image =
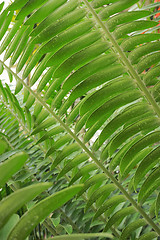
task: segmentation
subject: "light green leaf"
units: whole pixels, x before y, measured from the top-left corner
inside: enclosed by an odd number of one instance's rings
[[[80,21],[85,15],[84,11],[80,9],[77,9],[64,16],[63,18],[59,19],[51,24],[52,25],[46,26],[45,26],[46,28],[41,32],[37,35],[36,36],[33,41],[35,42],[33,43],[41,43],[48,40],[52,38],[74,24]],[[31,35],[32,37],[32,34]]]
[[[17,153],[4,162],[2,164],[1,162],[0,169],[0,185],[1,187],[10,179],[12,175],[16,173],[24,164],[28,158],[28,155],[24,152],[19,152],[21,153]]]
[[[112,32],[115,28],[118,25],[133,21],[147,16],[151,14],[150,13],[149,11],[133,11],[129,12],[123,12],[112,17],[107,21],[107,25],[110,31]]]
[[[29,14],[35,9],[39,7],[47,1],[45,0],[40,0],[38,1],[32,0],[26,2],[25,0],[26,4],[22,7],[21,5],[22,8],[18,14],[16,18],[18,20],[23,18]],[[16,4],[15,2],[16,7],[20,7],[18,5],[18,0],[17,1],[17,6]],[[24,0],[23,0],[23,4],[24,2]],[[15,8],[15,7],[13,4],[14,8]]]
[[[37,184],[31,185],[27,187],[20,189],[16,191],[7,197],[3,199],[0,203],[0,218],[1,220],[0,225],[0,229],[6,223],[13,213],[14,213],[24,205],[24,204],[33,199],[42,192],[52,186],[52,183],[39,183]]]
[[[10,232],[15,225],[16,225],[19,220],[19,216],[17,214],[13,214],[5,225],[0,231],[0,239],[5,240],[6,240]]]
[[[4,4],[4,3],[3,1],[0,5],[0,13],[3,8]]]
[[[106,8],[103,8],[105,9],[101,11],[100,16],[102,20],[105,20],[116,13],[120,12],[128,8],[134,4],[135,3],[139,1],[137,0],[133,0],[129,1],[127,0],[123,0],[125,1],[120,2],[122,1],[119,1],[111,5]]]
[[[46,198],[37,204],[32,208],[24,215],[13,229],[8,238],[8,240],[9,240],[20,237],[21,235],[21,239],[25,239],[35,226],[41,221],[45,218],[52,212],[56,209],[63,205],[65,203],[81,190],[81,188],[84,186],[82,185],[76,185],[69,188],[67,188],[52,195]]]
[[[15,0],[9,7],[9,9],[10,11],[19,9],[23,7],[27,2],[29,0]]]
[[[55,11],[55,9],[56,9],[65,3],[68,0],[58,0],[60,1],[53,0],[49,0],[51,1],[46,1],[46,3],[35,12],[25,23],[27,25],[31,25],[35,23],[36,22],[40,22],[51,13]]]
[[[5,154],[5,152],[8,148],[8,144],[6,143],[7,142],[1,139],[0,140],[0,154],[1,156],[4,152]]]
[[[113,33],[116,39],[122,38],[126,35],[133,32],[140,30],[144,30],[155,26],[157,25],[157,22],[152,21],[140,20],[139,21],[135,21],[125,24],[124,24],[115,30]]]
[[[2,39],[7,30],[10,23],[12,19],[13,15],[14,12],[12,11],[8,13],[7,17],[6,17],[2,26],[0,29],[0,41]]]
[[[130,38],[125,40],[121,45],[121,47],[122,47],[124,51],[130,51],[132,50],[138,45],[152,41],[159,40],[159,34],[153,33],[149,34],[144,34],[136,35]]]

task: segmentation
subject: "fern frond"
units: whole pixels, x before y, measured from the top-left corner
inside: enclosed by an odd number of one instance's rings
[[[18,0],[1,13],[2,26],[0,33],[2,41],[0,53],[4,53],[4,61],[0,60],[2,73],[6,69],[12,77],[16,79],[15,95],[7,85],[0,84],[1,94],[4,102],[12,108],[16,117],[30,133],[37,145],[45,149],[45,156],[52,161],[49,165],[48,176],[52,176],[52,171],[57,171],[57,182],[63,182],[63,187],[66,188],[66,179],[70,186],[75,182],[85,184],[78,195],[79,199],[83,195],[87,196],[88,202],[83,208],[87,210],[91,207],[98,209],[91,217],[86,217],[87,221],[93,217],[93,222],[100,216],[109,218],[109,223],[100,230],[111,228],[114,234],[122,239],[128,238],[132,230],[136,233],[136,238],[151,235],[145,235],[145,228],[148,233],[153,228],[158,236],[160,232],[157,219],[153,219],[149,216],[150,198],[156,200],[156,215],[159,207],[157,203],[159,198],[157,192],[159,188],[159,121],[160,113],[159,102],[159,69],[159,34],[153,32],[158,23],[149,18],[152,13],[146,10],[132,11],[126,11],[139,1],[115,0],[108,1],[98,0],[88,1],[62,0],[57,2],[53,0],[39,1],[22,1],[20,5]],[[125,221],[127,216],[130,220],[122,230],[119,223],[118,231],[112,229],[112,221],[121,211],[123,216],[121,220]],[[15,10],[20,10],[10,32],[8,28]],[[112,194],[106,186],[113,186],[115,190]],[[10,57],[10,65],[4,62]],[[149,28],[151,32],[140,33]],[[16,64],[16,73],[11,69]],[[21,96],[21,102],[14,96]],[[90,221],[88,231],[92,230]],[[151,84],[155,87],[148,88]],[[129,191],[134,192],[130,196]],[[143,202],[143,206],[138,204]],[[140,226],[141,230],[137,233]]]

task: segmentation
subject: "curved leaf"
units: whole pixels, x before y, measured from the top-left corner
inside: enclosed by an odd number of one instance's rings
[[[19,152],[21,153],[17,153],[4,162],[2,164],[1,162],[0,169],[0,185],[1,187],[10,179],[12,175],[16,173],[24,164],[28,158],[28,155],[24,152]]]
[[[18,238],[20,235],[22,239],[25,239],[35,226],[41,221],[45,218],[52,212],[56,209],[63,205],[65,203],[70,199],[76,194],[79,192],[83,185],[76,185],[69,188],[67,188],[48,197],[43,200],[37,204],[24,215],[13,229],[10,234],[8,238],[8,239]]]
[[[17,211],[19,209],[26,203],[32,199],[33,199],[42,192],[52,186],[52,183],[38,183],[40,184],[35,184],[21,189],[16,191],[7,197],[3,199],[0,203],[0,216],[1,220],[0,224],[0,228],[7,222],[11,215]]]

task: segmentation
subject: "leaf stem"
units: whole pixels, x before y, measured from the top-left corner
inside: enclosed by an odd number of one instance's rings
[[[126,56],[122,49],[119,45],[115,39],[109,31],[107,27],[101,20],[91,5],[87,0],[82,0],[86,5],[94,17],[96,21],[100,26],[103,30],[105,34],[110,40],[113,46],[114,46],[118,53],[120,58],[120,60],[122,60],[124,64],[127,68],[131,76],[133,76],[133,77],[137,84],[140,89],[148,101],[152,106],[156,114],[160,117],[160,109],[157,103],[153,97],[148,90],[146,86],[136,71],[133,67],[129,60]]]
[[[11,113],[20,123],[23,128],[26,132],[28,134],[30,134],[29,130],[27,129],[21,120],[19,120],[15,114],[12,110],[13,109],[8,108],[8,109]],[[77,227],[75,223],[73,223],[71,219],[70,218],[69,222],[76,231],[77,229],[77,232],[81,233],[80,229]],[[112,227],[110,228],[113,234],[118,238],[120,237],[119,233],[117,231],[114,227]],[[42,144],[38,144],[38,145],[42,152],[46,155],[46,151],[47,152],[41,145]],[[100,221],[102,221],[106,224],[107,219],[106,219],[102,216],[101,216],[98,218],[102,220]],[[83,193],[82,197],[85,202],[89,201],[88,200],[84,194]],[[70,182],[70,178],[65,174],[65,179],[68,181],[66,182]],[[37,143],[37,139],[32,135],[32,137],[33,141]],[[98,210],[93,206],[92,205],[92,210],[95,212]],[[57,167],[56,167],[59,172],[62,170],[58,165]],[[8,107],[6,103],[2,100],[3,104],[7,107]],[[36,182],[37,180],[34,175],[33,177]],[[52,162],[52,157],[50,156],[49,157],[49,158]],[[62,210],[62,213],[66,215]],[[26,165],[25,167],[28,169],[28,168]],[[67,218],[68,219],[69,219],[68,215]],[[9,141],[8,143],[10,144]],[[72,222],[73,224],[71,224]],[[60,210],[61,212],[61,209]]]
[[[79,145],[87,154],[96,164],[106,175],[106,176],[110,178],[111,180],[119,189],[124,195],[128,201],[129,200],[132,203],[136,210],[138,212],[143,216],[147,223],[151,225],[154,230],[160,235],[160,230],[158,227],[152,220],[144,211],[136,202],[127,192],[123,187],[115,178],[103,165],[96,157],[86,146],[76,135],[74,132],[72,132],[70,128],[61,120],[59,116],[54,113],[52,109],[44,102],[40,95],[36,94],[22,79],[7,66],[4,62],[0,60],[0,61],[6,69],[12,73],[18,81],[20,81],[24,86],[37,100],[48,112],[49,113],[55,118],[66,131]]]

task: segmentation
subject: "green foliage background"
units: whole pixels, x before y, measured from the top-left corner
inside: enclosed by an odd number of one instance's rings
[[[159,223],[160,195],[160,168],[159,164],[160,142],[160,130],[159,126],[160,108],[159,104],[160,98],[160,68],[159,15],[159,3],[154,1],[122,0],[37,0],[15,0],[5,9],[4,2],[0,3],[0,55],[0,74],[7,72],[10,85],[1,78],[0,87],[0,188],[0,220],[0,239],[69,239],[157,239],[160,235]]]

